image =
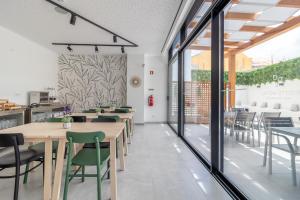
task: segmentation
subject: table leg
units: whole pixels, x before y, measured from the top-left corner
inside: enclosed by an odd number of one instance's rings
[[[126,128],[127,138],[128,136],[128,141],[131,145],[131,130],[130,125],[131,127],[130,123],[130,119],[126,119],[125,123],[126,123],[128,127]]]
[[[52,200],[59,200],[60,195],[61,183],[62,179],[62,175],[64,163],[65,145],[65,140],[60,138],[57,152],[56,165],[54,181],[53,189]]]
[[[269,137],[268,139],[269,135],[270,134],[266,133],[265,143],[264,147],[264,151],[263,164],[264,168],[266,165],[268,155],[268,151],[269,145],[268,147]]]
[[[124,148],[124,144],[123,142],[119,142],[119,146],[118,150],[119,148],[120,163],[120,167],[122,171],[125,169],[125,162],[124,153],[125,155]],[[120,134],[119,139],[121,141],[123,141],[123,134]]]
[[[130,131],[131,129],[131,133],[133,136],[134,126],[134,119],[132,117],[130,120],[131,127]]]
[[[51,193],[52,187],[51,189],[52,183],[52,141],[53,140],[49,139],[45,141],[45,154],[44,163],[45,167],[44,176],[44,200],[50,200],[51,198]]]
[[[117,200],[117,177],[116,160],[116,139],[110,139],[110,176],[111,184],[110,182],[111,190],[111,200]],[[119,143],[122,143],[122,139],[121,142]],[[120,154],[119,156],[121,156]]]
[[[122,142],[124,142],[125,154],[126,156],[128,153],[128,147],[127,134],[128,134],[127,131],[126,132],[124,128],[122,135],[123,134],[124,141]]]
[[[273,137],[272,132],[273,131],[269,130],[269,145],[268,143],[269,147],[269,169],[268,167],[269,171],[269,174],[272,174],[272,139]]]

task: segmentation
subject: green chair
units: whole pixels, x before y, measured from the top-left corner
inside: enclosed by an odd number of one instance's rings
[[[101,109],[106,109],[110,108],[110,106],[100,106]]]
[[[124,109],[132,109],[134,107],[130,106],[122,106],[119,108]]]
[[[49,122],[62,122],[62,118],[50,118],[46,121]]]
[[[92,122],[120,122],[121,120],[119,116],[118,115],[112,116],[105,116],[99,115],[97,119],[93,119]],[[127,138],[129,135],[129,122],[130,121],[126,120],[126,126]]]
[[[131,111],[127,108],[118,108],[114,110],[114,113],[128,113]]]
[[[72,132],[68,131],[67,134],[68,145],[67,162],[67,167],[66,171],[64,192],[63,199],[67,200],[68,191],[69,183],[74,177],[81,177],[81,181],[84,182],[85,177],[97,177],[97,200],[101,200],[101,183],[105,175],[109,170],[108,168],[102,177],[101,175],[101,171],[110,158],[110,153],[108,148],[100,149],[100,142],[105,138],[105,134],[102,132],[91,132],[87,133],[81,132]],[[96,148],[82,148],[72,159],[73,149],[73,143],[95,143]],[[85,166],[96,166],[97,170],[97,174],[85,174]],[[71,166],[80,166],[75,172],[76,173],[72,173]],[[81,174],[77,173],[81,170]]]
[[[45,143],[41,142],[43,143],[39,143],[29,146],[28,148],[29,150],[33,150],[37,152],[45,152]],[[53,141],[52,144],[52,156],[54,161],[56,162],[57,154],[58,145],[58,141]],[[50,122],[54,122],[52,123],[58,122],[62,122],[62,118],[50,118],[46,121]],[[25,173],[23,180],[23,184],[26,184],[28,180],[28,173]],[[26,164],[26,170],[27,172],[29,168],[29,164]]]
[[[92,122],[120,122],[121,120],[119,116],[118,115],[112,116],[105,116],[99,115],[98,118],[92,120]]]
[[[102,115],[98,116],[98,118],[94,119],[92,119],[92,122],[120,122],[120,117],[118,116],[100,116]],[[100,145],[101,148],[109,148],[109,142],[101,142]],[[86,143],[84,146],[84,148],[95,148],[95,144],[93,143]]]
[[[97,109],[91,109],[82,111],[84,113],[97,113],[98,112]]]

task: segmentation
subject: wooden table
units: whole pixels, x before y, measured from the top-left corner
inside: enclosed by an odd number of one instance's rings
[[[90,119],[93,119],[98,117],[99,115],[104,116],[118,116],[122,119],[132,119],[133,117],[133,113],[113,113],[109,112],[107,113],[103,113],[97,112],[99,113],[72,113],[71,116],[85,116]]]
[[[85,132],[103,131],[105,133],[105,137],[104,141],[110,142],[110,164],[111,178],[110,176],[111,184],[111,200],[117,200],[117,184],[116,149],[116,141],[118,137],[123,142],[123,134],[122,133],[125,129],[125,123],[121,122],[111,124],[113,123],[72,123],[72,127],[69,129],[63,129],[63,123],[32,123],[19,126],[7,129],[1,130],[0,133],[22,133],[24,136],[25,142],[33,143],[40,142],[45,142],[45,161],[44,183],[43,200],[58,200],[60,196],[61,183],[62,179],[62,173],[63,169],[65,148],[66,138],[66,131]],[[52,187],[52,141],[59,141],[54,179],[53,190]],[[119,150],[120,166],[121,170],[125,170],[124,150],[122,142],[118,142],[119,146]]]
[[[98,118],[99,114],[101,116],[119,116],[121,120],[125,121],[128,120],[129,122],[129,140],[131,143],[131,136],[133,133],[133,118],[134,114],[133,112],[129,113],[113,113],[109,112],[107,113],[103,113],[97,112],[99,113],[72,113],[71,116],[86,116],[88,120],[89,119],[93,119]]]
[[[132,112],[128,113],[98,113],[98,115],[107,116],[113,116],[117,115],[122,119],[130,120],[129,121],[129,122],[130,128],[129,126],[130,131],[129,131],[132,135],[133,133],[133,119],[134,113]]]

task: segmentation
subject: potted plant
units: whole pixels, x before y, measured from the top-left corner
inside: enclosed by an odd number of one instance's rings
[[[63,124],[63,128],[67,129],[71,128],[71,122],[73,122],[73,118],[70,116],[64,116],[62,119]]]

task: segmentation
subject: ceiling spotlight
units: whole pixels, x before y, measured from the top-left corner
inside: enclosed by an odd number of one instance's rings
[[[95,52],[98,53],[99,51],[97,46],[95,46]]]
[[[76,15],[72,14],[71,13],[70,23],[71,25],[75,25],[76,21]]]
[[[69,44],[67,47],[67,48],[71,53],[73,50]]]
[[[124,46],[121,47],[121,52],[124,53],[125,53]]]
[[[55,9],[54,7],[55,11],[61,14],[65,14],[69,13],[65,10],[59,7],[55,7]]]
[[[117,36],[115,34],[113,37],[113,42],[116,43],[117,43]]]

